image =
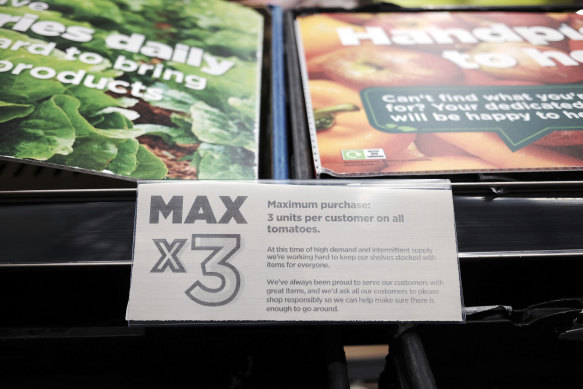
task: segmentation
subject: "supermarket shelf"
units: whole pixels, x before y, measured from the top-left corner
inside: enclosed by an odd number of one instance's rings
[[[131,263],[135,207],[135,188],[114,189],[31,191],[0,191],[0,234],[3,248],[0,252],[0,266],[26,266],[127,265]],[[564,257],[583,258],[583,242],[580,238],[583,232],[583,198],[579,196],[581,188],[574,186],[569,190],[526,195],[507,186],[497,193],[468,195],[454,187],[454,209],[460,261],[525,259]]]
[[[122,326],[130,276],[136,195],[136,188],[36,191],[0,191],[0,241],[0,279],[5,295],[20,296],[9,301],[7,311],[20,313],[6,316],[9,327],[33,325],[41,313],[43,325],[78,326],[111,320]],[[583,231],[583,198],[580,185],[566,185],[562,191],[540,187],[536,194],[524,193],[514,184],[498,186],[503,190],[492,191],[490,187],[466,187],[452,186],[463,295],[466,306],[494,305],[498,304],[519,307],[550,299],[582,295],[580,275],[583,270],[583,242],[580,238]],[[357,330],[353,338],[365,343],[369,333],[374,335],[374,341],[382,341],[387,331],[366,326]],[[30,308],[30,313],[24,316],[19,307],[23,303]]]
[[[347,362],[341,345],[387,343],[391,352],[378,388],[498,387],[505,382],[515,387],[583,386],[581,349],[562,341],[569,338],[580,342],[583,323],[582,302],[576,299],[519,309],[533,302],[582,295],[583,247],[583,184],[580,172],[569,172],[562,181],[509,181],[495,177],[462,178],[452,184],[466,322],[450,324],[344,323],[311,323],[242,325],[234,323],[180,327],[131,327],[124,321],[131,271],[136,198],[136,183],[31,165],[0,161],[0,292],[4,297],[0,322],[0,357],[6,369],[0,380],[2,387],[43,387],[58,382],[59,387],[180,387],[187,385],[216,387],[349,388]],[[273,107],[272,129],[261,140],[264,149],[262,177],[277,179],[295,178],[310,179],[313,172],[310,149],[290,146],[308,144],[303,114],[288,118],[294,131],[286,132],[286,102],[294,113],[304,110],[301,100],[284,101],[283,53],[292,60],[296,55],[292,29],[281,30],[282,11],[273,8],[273,70],[271,76]],[[287,80],[299,80],[299,74],[293,74]],[[287,86],[298,93],[299,84]],[[298,72],[293,65],[287,72]]]

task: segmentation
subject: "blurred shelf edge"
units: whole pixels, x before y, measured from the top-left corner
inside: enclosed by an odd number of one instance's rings
[[[10,191],[0,191],[0,242],[3,248],[0,252],[0,267],[33,266],[70,266],[131,265],[135,208],[136,188],[118,188],[114,189],[97,189]],[[481,194],[472,189],[472,194],[465,194],[454,187],[454,209],[460,262],[479,261],[502,261],[526,259],[549,259],[555,257],[578,259],[583,258],[583,242],[580,238],[583,232],[583,201],[581,184],[572,183],[568,190],[558,191],[551,189],[545,193],[526,194],[507,185],[499,186],[493,192],[490,187],[485,188]]]

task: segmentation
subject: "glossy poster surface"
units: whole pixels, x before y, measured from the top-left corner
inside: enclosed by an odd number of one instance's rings
[[[356,13],[333,13],[299,16],[296,22],[316,172],[337,175],[383,175],[482,172],[570,170],[583,168],[583,49],[583,16],[572,13],[481,12],[434,12]]]
[[[0,143],[0,157],[134,179],[252,179],[257,177],[259,98],[263,26],[263,16],[251,9],[224,1],[100,0],[83,3],[66,0],[44,2],[6,1],[0,3]]]

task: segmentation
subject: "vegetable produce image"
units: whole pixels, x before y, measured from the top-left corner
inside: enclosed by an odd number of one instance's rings
[[[322,72],[331,79],[354,88],[361,88],[386,85],[405,86],[442,84],[456,80],[462,71],[452,63],[438,56],[413,50],[394,48],[389,49],[364,46],[343,48],[327,55],[321,66]],[[431,63],[431,68],[426,66]]]
[[[478,172],[577,170],[583,169],[583,55],[583,15],[567,12],[551,12],[473,11],[404,11],[371,13],[359,12],[300,13],[296,21],[306,98],[317,174],[370,176],[375,175],[432,174]]]
[[[357,93],[349,88],[327,80],[315,80],[310,83],[311,100],[314,108],[319,149],[319,156],[322,163],[330,168],[360,171],[374,171],[384,166],[384,160],[373,160],[365,162],[354,163],[350,166],[344,166],[343,161],[337,157],[338,149],[347,150],[356,150],[366,148],[380,148],[391,154],[403,152],[414,139],[416,134],[393,134],[379,131],[367,124],[366,116]]]
[[[263,34],[263,17],[255,10],[224,1],[120,0],[99,0],[83,3],[65,0],[42,2],[3,2],[0,9],[0,156],[133,179],[252,179],[257,177],[261,57]]]

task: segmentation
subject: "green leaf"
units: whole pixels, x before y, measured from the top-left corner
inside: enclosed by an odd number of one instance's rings
[[[27,73],[19,75],[14,75],[8,72],[2,72],[0,75],[0,85],[2,85],[2,98],[6,101],[25,104],[35,103],[50,97],[56,94],[60,94],[65,91],[65,87],[59,82],[53,79],[40,80],[33,77]],[[28,61],[24,58],[18,61]]]
[[[60,105],[67,115],[72,125],[75,130],[75,134],[76,138],[88,136],[94,131],[94,127],[80,114],[78,110],[80,106],[80,102],[75,98],[71,96],[65,95],[56,95],[52,98]]]
[[[97,112],[108,107],[115,107],[120,105],[117,100],[110,96],[99,90],[82,86],[72,86],[65,93],[75,97],[80,101],[81,105],[79,110],[84,116],[93,115]]]
[[[133,123],[126,118],[125,116],[118,112],[111,112],[103,114],[103,120],[98,123],[98,128],[107,129],[127,129],[133,127]]]
[[[242,99],[235,97],[231,97],[227,100],[229,105],[229,106],[233,108],[229,110],[231,114],[230,116],[233,120],[237,120],[242,122],[248,128],[254,128],[257,124],[257,114],[258,105],[255,100],[247,99]]]
[[[187,17],[186,22],[195,23],[200,29],[207,30],[211,32],[225,30],[230,30],[238,32],[241,35],[259,36],[261,32],[263,17],[257,12],[247,7],[244,7],[224,1],[208,0],[200,0],[189,3],[189,6],[183,7],[182,12]],[[222,45],[227,48],[235,48],[238,42],[223,41]]]
[[[6,126],[0,128],[0,153],[19,158],[29,158],[39,160],[46,160],[57,154],[67,155],[71,153],[73,144],[75,140],[75,130],[71,121],[67,114],[75,103],[74,99],[67,96],[55,96],[39,104],[33,113],[21,120],[9,122]]]
[[[144,124],[136,125],[135,128],[141,130],[146,134],[160,136],[166,143],[171,144],[175,143],[180,145],[197,144],[201,142],[198,140],[190,130],[190,123],[185,121],[183,123],[189,127],[171,127],[162,125],[150,124]]]
[[[61,106],[68,116],[75,130],[76,138],[73,146],[73,150],[70,154],[62,156],[56,155],[48,161],[65,165],[101,171],[116,157],[118,150],[116,144],[120,141],[103,136],[83,117],[79,114],[78,109],[81,104],[76,98],[68,95],[58,95],[53,98]]]
[[[137,154],[137,166],[130,176],[139,179],[161,179],[165,177],[168,172],[166,165],[154,154],[142,145],[140,145]]]
[[[103,115],[96,115],[98,116],[93,116],[88,119],[90,123],[91,124],[95,127],[97,128],[99,124],[103,122],[105,119]]]
[[[120,5],[120,7],[126,8],[133,12],[145,12],[153,8],[163,8],[165,0],[119,0],[117,1]]]
[[[124,23],[124,18],[116,2],[108,0],[75,1],[67,0],[52,0],[53,7],[57,9],[62,9],[73,20],[95,21],[106,20],[112,21],[118,23]]]
[[[172,88],[181,90],[191,94],[195,93],[198,100],[203,100],[210,105],[225,110],[232,109],[227,102],[227,98],[235,97],[252,101],[256,100],[258,85],[257,61],[246,62],[235,57],[229,58],[221,58],[217,57],[217,60],[223,60],[227,59],[235,63],[226,73],[219,76],[215,76],[207,74],[186,64],[172,63],[172,67],[186,74],[191,74],[206,78],[208,81],[205,89],[200,91],[194,91],[182,85],[176,85]]]
[[[198,149],[193,158],[193,163],[197,168],[197,174],[199,179],[256,179],[254,165],[249,161],[254,161],[252,153],[244,148],[223,146],[219,145],[202,144]]]
[[[208,46],[215,49],[214,51],[219,55],[227,56],[236,55],[248,59],[252,59],[257,53],[258,35],[250,34],[244,34],[239,30],[229,30],[223,29],[217,31],[209,36],[205,41]]]
[[[73,146],[73,152],[64,156],[56,155],[48,161],[57,164],[94,170],[99,172],[104,170],[116,156],[118,151],[116,144],[108,139],[100,136],[91,136],[77,139]]]
[[[3,29],[1,36],[3,40],[10,43],[18,41],[30,43],[19,50],[0,49],[0,60],[5,60],[16,66],[21,63],[29,65],[33,68],[42,67],[50,68],[57,73],[66,72],[71,76],[80,72],[90,73],[98,77],[106,74],[111,77],[118,73],[109,69],[104,72],[100,71],[105,67],[109,67],[109,61],[105,60],[99,66],[86,64],[81,61],[71,61],[65,59],[65,53],[54,46],[55,42],[30,38],[29,36],[10,30]],[[0,72],[0,85],[2,85],[2,92],[3,100],[20,103],[33,103],[56,94],[63,94],[66,88],[70,88],[71,84],[63,84],[55,78],[39,79],[30,75],[30,69],[24,69],[17,76],[8,71]],[[32,47],[45,48],[51,53],[44,55],[30,53],[27,49]],[[10,13],[14,13],[14,9],[9,9]],[[43,14],[43,19],[47,16]]]
[[[244,147],[251,150],[255,149],[255,137],[254,132],[242,126],[236,126],[229,118],[226,114],[212,107],[201,101],[193,105],[190,110],[192,117],[192,131],[197,138],[204,142],[210,143]]]
[[[34,111],[34,106],[27,104],[18,104],[0,101],[0,123],[6,122],[15,119],[25,117]]]
[[[108,170],[115,174],[123,175],[128,176],[132,174],[135,170],[137,166],[137,154],[139,147],[139,142],[134,139],[128,139],[118,144],[118,151],[117,155],[113,161],[107,166],[107,170]]]
[[[174,111],[188,113],[191,106],[197,102],[198,100],[190,93],[170,88],[167,84],[158,82],[153,86],[163,91],[162,100],[158,101],[150,102],[151,105]]]
[[[145,133],[143,130],[139,129],[105,129],[95,128],[94,131],[95,133],[107,138],[120,140],[131,139],[137,138]]]

